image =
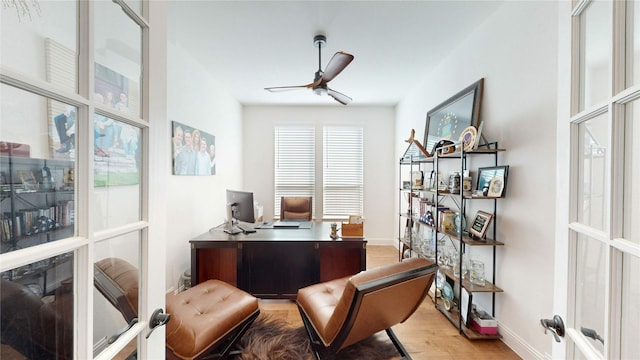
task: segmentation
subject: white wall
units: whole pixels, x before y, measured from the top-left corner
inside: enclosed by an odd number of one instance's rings
[[[155,195],[164,197],[166,206],[166,220],[165,229],[167,257],[167,289],[176,288],[180,275],[185,270],[190,268],[190,257],[189,240],[223,222],[225,217],[226,188],[242,186],[242,159],[243,149],[241,141],[242,124],[241,120],[242,110],[238,102],[227,94],[210,72],[180,46],[180,32],[175,29],[180,27],[169,18],[168,75],[168,119],[160,119],[166,122],[167,133],[171,134],[171,121],[177,121],[200,129],[215,136],[216,144],[217,174],[212,176],[181,176],[171,175],[170,160],[165,172],[168,178],[166,192]],[[172,156],[171,140],[168,136],[163,153],[169,160]]]
[[[330,106],[302,107],[245,106],[243,113],[245,131],[243,139],[245,154],[242,162],[245,176],[243,183],[245,190],[253,191],[255,200],[264,206],[264,216],[266,221],[274,218],[274,126],[285,124],[308,124],[317,126],[316,132],[321,131],[323,125],[355,125],[362,126],[364,130],[364,163],[365,187],[364,200],[365,234],[369,243],[393,244],[395,240],[394,232],[397,222],[394,211],[395,197],[394,187],[396,175],[395,166],[397,162],[393,151],[394,111],[393,107],[359,107],[355,106],[343,107]]]
[[[506,2],[462,43],[452,45],[456,49],[425,77],[424,82],[399,104],[397,111],[396,138],[396,157],[400,156],[406,145],[402,140],[407,137],[411,128],[416,128],[416,135],[422,140],[425,124],[425,116],[428,111],[460,90],[481,78],[485,78],[484,95],[481,118],[486,123],[483,132],[507,151],[501,155],[499,161],[510,166],[506,199],[498,201],[498,238],[506,244],[497,251],[497,283],[505,292],[496,296],[496,315],[504,342],[524,358],[541,358],[550,354],[552,337],[543,334],[538,319],[552,316],[554,269],[555,173],[557,73],[557,4],[553,2]],[[483,307],[490,306],[489,296],[480,296]]]

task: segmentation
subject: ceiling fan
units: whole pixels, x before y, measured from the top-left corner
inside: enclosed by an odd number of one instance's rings
[[[354,58],[353,55],[343,52],[336,52],[327,65],[323,72],[321,68],[321,48],[326,45],[326,37],[323,35],[316,35],[314,38],[314,45],[318,48],[319,58],[319,65],[318,69],[315,73],[314,82],[305,85],[293,86],[269,87],[264,89],[272,92],[292,90],[304,88],[311,88],[315,94],[320,95],[325,93],[332,97],[341,104],[346,105],[352,100],[349,96],[336,91],[328,87],[327,83],[333,79],[349,65]]]

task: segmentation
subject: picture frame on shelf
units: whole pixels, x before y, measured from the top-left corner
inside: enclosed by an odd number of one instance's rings
[[[411,184],[412,188],[422,188],[424,179],[423,172],[422,170],[418,170],[416,171],[412,171],[411,174]]]
[[[38,183],[34,174],[33,171],[27,170],[17,170],[20,179],[22,184],[24,187],[24,191],[28,192],[29,191],[37,191],[39,188],[39,183]]]
[[[480,122],[477,128],[477,133],[473,147],[474,150],[478,149],[479,146],[481,142],[484,137],[483,131],[484,121],[480,121]]]
[[[473,150],[475,148],[477,133],[477,129],[473,126],[469,126],[464,129],[459,138],[460,143],[462,148],[465,152]]]
[[[470,224],[467,230],[470,234],[480,239],[485,239],[488,228],[492,221],[494,216],[493,214],[483,211],[477,211],[477,212],[473,220]]]
[[[460,314],[462,318],[462,322],[468,327],[470,326],[470,322],[472,302],[472,293],[470,293],[464,288],[462,288],[460,298]]]
[[[473,126],[477,129],[479,125],[480,111],[482,99],[484,78],[481,79],[470,85],[446,100],[428,112],[426,118],[426,124],[423,144],[426,149],[431,149],[441,140],[457,141],[464,130],[469,126]]]
[[[348,223],[351,224],[363,224],[364,220],[363,216],[359,215],[349,215],[349,218]]]
[[[507,164],[502,166],[483,167],[478,169],[476,192],[479,195],[490,197],[503,197],[506,189],[509,167]],[[493,189],[490,196],[491,183],[495,177]]]
[[[496,176],[491,179],[487,196],[490,197],[501,197],[504,189],[504,177],[502,176]]]

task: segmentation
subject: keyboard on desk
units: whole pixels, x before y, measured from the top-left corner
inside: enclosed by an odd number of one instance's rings
[[[234,226],[236,227],[242,231],[242,232],[246,234],[247,233],[255,233],[256,231],[253,227],[246,225],[245,225],[238,224]]]
[[[276,228],[299,228],[301,224],[300,222],[292,221],[277,221],[273,223],[273,227]]]

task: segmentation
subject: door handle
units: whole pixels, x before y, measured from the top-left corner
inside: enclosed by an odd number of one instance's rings
[[[548,329],[550,330],[556,342],[561,342],[560,337],[564,337],[565,331],[564,324],[562,318],[558,315],[554,315],[553,319],[540,319],[540,322],[544,329],[546,334]]]
[[[151,334],[157,327],[162,326],[169,322],[170,320],[171,315],[167,313],[166,315],[160,307],[153,312],[149,321],[149,327],[151,330],[147,333],[146,338],[147,339],[149,338]]]
[[[581,327],[580,329],[582,334],[585,336],[595,340],[600,341],[604,346],[604,338],[602,338],[594,329],[584,328],[586,327]]]
[[[118,338],[132,327],[138,322],[138,318],[133,318],[128,324],[128,325],[113,335],[108,339],[107,343],[110,344],[114,343]]]

